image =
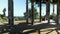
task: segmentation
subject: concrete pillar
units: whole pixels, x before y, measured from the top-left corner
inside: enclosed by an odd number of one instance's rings
[[[41,10],[41,0],[39,0],[39,5],[40,17],[39,21],[40,19],[40,23],[42,21]]]
[[[60,0],[58,0],[57,7],[57,24],[60,24]]]
[[[34,0],[32,0],[31,7],[31,22],[33,26],[34,20]]]
[[[46,18],[48,19],[48,23],[50,23],[50,0],[48,0],[46,3]]]
[[[14,21],[13,12],[14,8],[13,10],[13,0],[8,0],[8,21],[9,25],[12,25],[10,26],[14,25]]]
[[[28,0],[26,0],[26,22],[28,25]]]

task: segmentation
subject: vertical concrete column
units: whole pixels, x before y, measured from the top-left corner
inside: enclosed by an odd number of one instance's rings
[[[39,0],[39,5],[40,17],[39,21],[40,19],[40,23],[42,21],[41,10],[41,0]]]
[[[57,24],[60,24],[60,0],[58,0],[57,5]]]
[[[28,25],[28,0],[26,0],[26,22]]]
[[[14,8],[13,10],[13,0],[8,0],[8,21],[9,25],[12,25],[10,26],[14,25],[14,21],[13,12]]]
[[[31,22],[33,26],[34,20],[34,0],[32,0],[31,7]]]
[[[47,1],[46,2],[46,18],[48,19],[48,23],[50,23],[50,0],[49,0]]]

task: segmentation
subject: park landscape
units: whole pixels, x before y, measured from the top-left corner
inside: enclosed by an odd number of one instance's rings
[[[26,1],[26,4],[25,5],[26,5],[26,11],[23,13],[24,14],[24,16],[14,16],[13,12],[14,13],[14,0],[8,0],[8,16],[6,16],[6,11],[7,9],[6,8],[3,8],[2,12],[3,12],[3,14],[0,14],[0,34],[60,34],[60,27],[59,26],[60,26],[60,0],[25,0]],[[45,9],[46,9],[46,14],[44,16],[42,15],[42,4],[45,4],[46,5],[46,8]],[[50,4],[52,4],[53,5],[53,8],[51,8],[53,10],[52,13],[50,12],[50,6],[52,6]],[[55,5],[57,5],[57,8],[56,9],[58,10],[56,12],[57,12],[57,14],[54,12],[55,11]],[[37,7],[39,7],[39,13],[38,11],[37,8],[34,7],[35,5],[37,5]],[[31,3],[31,8],[28,7],[29,5],[28,4]],[[22,3],[24,3],[22,2]],[[44,10],[45,11],[45,10]],[[18,13],[17,13],[18,14]],[[50,13],[51,13],[51,14]]]

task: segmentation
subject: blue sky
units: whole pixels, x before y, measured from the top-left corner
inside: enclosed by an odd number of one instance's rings
[[[14,16],[24,16],[24,12],[26,11],[26,0],[14,0]],[[2,13],[2,11],[5,7],[6,9],[6,17],[8,14],[8,0],[0,0],[0,13]],[[46,13],[46,5],[44,4],[42,4],[42,15],[45,15]],[[52,14],[53,9],[53,5],[51,3],[50,6],[51,4],[50,9],[50,14]],[[29,8],[31,8],[31,4],[29,2]],[[38,12],[39,12],[39,7],[36,7]],[[56,12],[56,8],[57,8],[55,4],[55,14]]]

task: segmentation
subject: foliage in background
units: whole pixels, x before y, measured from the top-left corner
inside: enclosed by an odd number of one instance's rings
[[[56,16],[57,15],[52,13],[50,16],[50,19],[54,19]]]
[[[36,8],[34,8],[34,17],[35,19],[38,18],[38,13]],[[28,17],[31,18],[31,11],[32,13],[31,9],[28,9]],[[27,14],[25,11],[24,16],[26,19],[26,14]]]

